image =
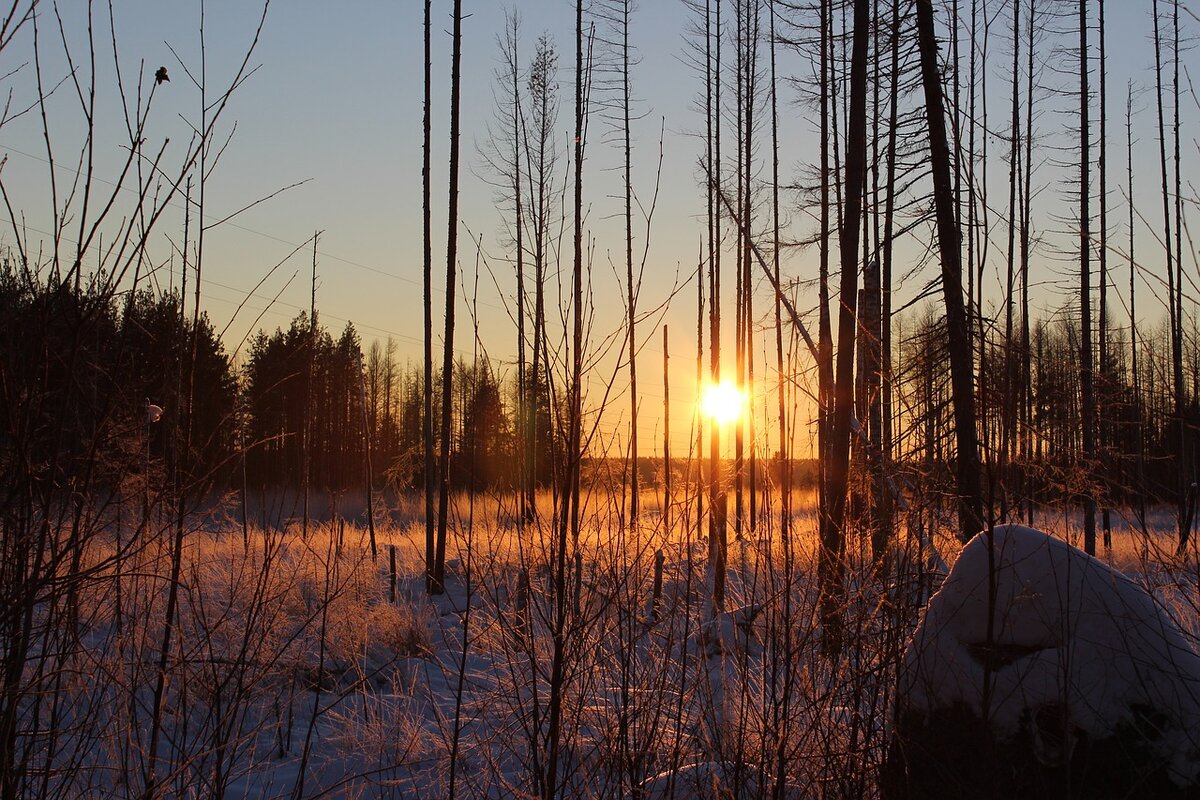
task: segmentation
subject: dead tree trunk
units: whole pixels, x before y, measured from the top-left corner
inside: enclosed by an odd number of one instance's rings
[[[1087,482],[1084,498],[1084,549],[1090,555],[1096,555],[1096,505],[1091,479],[1095,456],[1095,407],[1091,304],[1089,179],[1090,173],[1090,137],[1088,91],[1087,32],[1087,0],[1079,0],[1080,63],[1080,174],[1079,179],[1080,201],[1079,209],[1080,229],[1080,301],[1081,305],[1080,364],[1082,415],[1082,439],[1084,470]]]
[[[457,243],[459,163],[461,34],[462,13],[461,0],[455,0],[453,16],[450,127],[449,195],[447,249],[445,321],[443,351],[441,437],[439,476],[438,522],[431,593],[439,594],[444,591],[444,574],[448,529],[450,482],[450,461],[452,430],[452,391]]]
[[[1107,254],[1108,240],[1107,163],[1107,101],[1106,97],[1107,79],[1105,12],[1105,0],[1098,0],[1099,112],[1098,172],[1099,176],[1099,240],[1098,244],[1099,288],[1098,330],[1100,387],[1099,398],[1098,433],[1101,456],[1098,466],[1102,480],[1101,489],[1102,508],[1101,515],[1103,546],[1109,552],[1112,546],[1109,488],[1112,484],[1111,445],[1112,426],[1108,412],[1115,387],[1109,342],[1107,293],[1109,280]]]
[[[635,283],[633,256],[631,139],[630,128],[630,108],[631,102],[629,24],[632,4],[626,0],[617,12],[620,16],[621,32],[622,77],[621,96],[624,165],[624,208],[627,285],[628,341],[631,415],[630,422],[630,490],[629,525],[635,525],[639,514],[638,413],[638,401],[636,365],[636,302],[640,280]]]
[[[979,461],[972,376],[972,355],[962,292],[961,238],[955,212],[949,147],[945,127],[944,109],[931,0],[916,0],[916,21],[930,143],[934,198],[941,261],[944,302],[946,310],[957,450],[956,467],[960,539],[965,542],[983,527],[983,520]]]
[[[791,474],[789,447],[790,443],[786,412],[786,383],[784,379],[784,355],[782,325],[781,299],[776,292],[775,303],[775,325],[776,367],[778,379],[777,402],[779,441],[777,465],[779,476],[779,491],[780,535],[785,547],[785,557],[789,571],[791,548],[789,529],[790,524]],[[773,267],[776,285],[780,285],[780,227],[778,113],[777,101],[778,83],[776,71],[776,39],[775,22],[776,10],[773,2],[769,5],[770,23],[770,69],[772,180],[772,222],[773,226],[772,247]]]
[[[870,31],[870,0],[855,0],[849,88],[849,103],[843,198],[839,242],[841,264],[837,367],[834,395],[834,413],[829,472],[829,523],[823,531],[819,564],[822,581],[822,617],[826,626],[825,648],[832,651],[840,647],[840,610],[844,568],[843,559],[850,448],[850,426],[854,396],[854,347],[857,331],[856,313],[858,266],[857,262],[866,160],[866,120],[867,62]]]
[[[424,54],[425,52],[422,186],[423,196],[424,339],[424,354],[423,409],[422,422],[424,469],[426,589],[429,594],[434,592],[435,533],[434,510],[434,456],[432,386],[432,305],[431,152],[431,0],[426,0],[424,22]]]
[[[566,644],[569,607],[566,588],[568,563],[567,554],[568,537],[578,547],[580,517],[580,475],[582,439],[583,275],[583,166],[587,113],[586,73],[584,67],[583,0],[576,0],[573,230],[571,371],[568,419],[566,466],[554,547],[554,606],[552,622],[553,645],[549,689],[548,729],[546,737],[546,779],[542,788],[546,800],[557,797],[563,699],[567,677]]]
[[[720,382],[720,346],[721,210],[715,195],[721,184],[721,134],[720,115],[721,93],[721,1],[717,1],[715,13],[715,30],[712,37],[715,44],[712,75],[714,92],[710,121],[714,153],[710,163],[709,192],[714,208],[710,245],[709,304],[710,380],[715,384]],[[709,489],[710,522],[709,541],[709,568],[711,575],[712,612],[714,616],[724,609],[724,591],[727,544],[727,524],[725,496],[721,481],[720,442],[720,425],[714,420],[710,426]]]

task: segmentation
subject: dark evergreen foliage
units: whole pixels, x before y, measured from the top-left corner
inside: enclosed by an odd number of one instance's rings
[[[115,299],[101,277],[80,288],[51,276],[39,276],[6,262],[0,265],[0,442],[0,469],[4,486],[18,487],[27,477],[47,499],[86,485],[113,490],[125,477],[182,463],[186,437],[183,408],[187,394],[184,368],[193,346],[192,323],[176,293],[158,294],[143,290]],[[196,366],[189,465],[193,479],[211,479],[228,474],[234,447],[236,380],[229,358],[205,314],[200,314],[195,340]],[[148,403],[163,408],[162,418],[151,423],[146,412]]]

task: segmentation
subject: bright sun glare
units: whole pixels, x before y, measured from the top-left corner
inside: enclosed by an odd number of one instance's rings
[[[742,393],[734,384],[723,381],[718,384],[710,384],[705,387],[701,400],[701,407],[705,414],[720,424],[728,423],[736,419],[740,413],[744,400]]]

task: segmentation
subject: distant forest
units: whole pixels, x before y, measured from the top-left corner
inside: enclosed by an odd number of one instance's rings
[[[137,292],[121,294],[19,270],[7,261],[0,268],[0,356],[7,382],[0,393],[2,451],[35,466],[34,473],[72,475],[72,484],[114,487],[148,473],[168,474],[187,463],[191,482],[201,480],[215,490],[301,489],[307,475],[311,490],[333,493],[362,490],[370,474],[373,488],[416,492],[423,484],[420,364],[398,361],[392,341],[364,343],[351,323],[335,334],[301,311],[286,329],[259,331],[240,346],[245,354],[237,363],[207,317],[172,293]],[[987,332],[976,385],[987,483],[999,499],[999,484],[1024,487],[1041,503],[1075,498],[1095,487],[1080,469],[1080,383],[1077,314],[1061,313],[1031,325],[1028,351],[1004,338],[998,326]],[[1139,332],[1136,360],[1122,329],[1109,330],[1110,360],[1097,371],[1097,389],[1104,446],[1095,466],[1101,505],[1194,501],[1180,496],[1175,447],[1182,440],[1193,454],[1200,425],[1200,353],[1195,332],[1185,341],[1185,369],[1193,388],[1182,419],[1172,409],[1170,340],[1166,326]],[[909,314],[897,327],[894,362],[896,475],[924,486],[953,492],[953,425],[944,318],[930,309]],[[520,455],[513,383],[482,360],[475,364],[456,362],[451,403],[451,474],[454,488],[507,489],[517,486]],[[564,446],[564,410],[543,378],[532,382],[536,397],[534,462],[539,485],[549,486]],[[661,457],[638,459],[645,487],[661,485]],[[14,386],[38,386],[36,414],[17,413],[27,399],[14,393]],[[813,461],[793,460],[794,485],[812,485]],[[440,443],[441,378],[434,373],[434,438]],[[686,476],[695,453],[673,453],[673,473]],[[1018,434],[1005,424],[1016,406],[1032,422]],[[1030,384],[1013,383],[1014,362],[1029,358]],[[156,422],[146,413],[149,403],[164,410]],[[860,384],[855,402],[865,414],[866,396]],[[186,372],[189,350],[196,354],[194,375]],[[861,452],[854,471],[866,482]],[[185,441],[192,442],[188,458],[180,458]],[[768,475],[763,492],[779,483]]]

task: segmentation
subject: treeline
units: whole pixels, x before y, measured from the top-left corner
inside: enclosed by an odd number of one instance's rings
[[[286,329],[257,333],[251,340],[248,359],[239,377],[244,393],[247,440],[247,480],[253,485],[301,487],[307,458],[310,485],[324,490],[341,491],[365,487],[369,472],[375,484],[405,490],[419,487],[424,482],[421,433],[424,380],[418,365],[398,362],[393,341],[373,341],[363,353],[361,338],[349,322],[336,337],[302,311]],[[453,483],[460,486],[505,487],[516,485],[516,446],[507,388],[486,360],[473,365],[460,360],[454,363],[456,393],[452,396],[451,465]],[[551,439],[546,435],[540,460],[547,480]],[[548,403],[539,406],[540,430],[550,431]],[[441,416],[440,376],[434,375],[434,408]]]
[[[101,276],[83,285],[53,276],[44,279],[7,261],[0,265],[0,413],[0,457],[9,490],[18,492],[18,474],[28,481],[35,496],[102,485],[112,488],[145,472],[151,460],[173,471],[185,458],[203,474],[227,468],[236,446],[234,435],[238,392],[237,377],[216,332],[204,314],[188,320],[178,293],[160,294],[146,289],[114,297]],[[161,423],[149,424],[151,406],[168,410]],[[186,417],[189,439],[180,412],[190,394],[194,413]],[[194,374],[185,368],[194,359]]]
[[[190,316],[178,292],[137,291],[106,300],[101,283],[78,285],[34,276],[7,263],[0,266],[0,356],[5,374],[0,410],[7,423],[0,432],[6,460],[21,459],[50,487],[68,488],[80,481],[116,487],[149,470],[172,474],[190,440],[190,474],[207,477],[215,488],[303,488],[332,492],[362,490],[370,474],[374,487],[414,491],[424,483],[421,432],[423,377],[420,365],[398,359],[394,341],[373,341],[366,347],[351,323],[336,335],[301,311],[286,328],[251,336],[244,365],[236,365],[205,314]],[[1103,506],[1177,501],[1177,446],[1182,437],[1194,453],[1200,428],[1200,392],[1191,392],[1182,417],[1175,413],[1170,386],[1172,347],[1166,327],[1139,333],[1135,350],[1126,329],[1109,329],[1110,356],[1096,390],[1103,435],[1097,461],[1085,470],[1080,462],[1081,398],[1077,316],[1066,312],[1032,324],[1029,343],[1030,383],[1010,386],[1011,360],[1026,358],[1019,342],[1007,342],[998,328],[987,339],[978,377],[981,440],[993,499],[1004,506],[1069,500],[1092,491]],[[929,310],[900,323],[895,365],[897,467],[920,477],[927,490],[951,489],[954,454],[950,376],[945,367],[945,319]],[[512,488],[518,484],[521,455],[513,387],[484,360],[473,366],[460,361],[455,364],[451,441],[451,481],[458,488]],[[534,466],[540,485],[549,485],[561,438],[546,385],[537,381]],[[1200,348],[1193,336],[1183,347],[1187,374],[1200,381]],[[639,471],[652,486],[662,464],[642,457]],[[190,435],[181,423],[188,392],[193,398]],[[434,375],[435,418],[441,418],[440,375]],[[185,367],[193,347],[197,363],[190,388]],[[164,410],[156,422],[147,415],[148,404]],[[676,454],[678,473],[687,454]]]
[[[372,342],[364,352],[360,336],[349,322],[336,336],[303,311],[284,329],[258,332],[250,339],[244,364],[236,364],[205,313],[194,314],[176,291],[114,294],[101,278],[85,284],[34,275],[5,262],[0,267],[0,350],[5,391],[0,392],[0,413],[7,422],[0,433],[5,458],[25,461],[52,487],[67,488],[87,474],[88,485],[114,487],[149,472],[171,475],[185,462],[192,480],[202,478],[214,488],[303,488],[334,493],[365,488],[369,474],[375,486],[403,491],[420,486],[424,479],[421,452],[422,373],[415,364],[398,362],[393,342]],[[509,389],[485,360],[471,365],[458,360],[454,366],[451,443],[452,478],[456,486],[501,487],[515,486],[517,465]],[[548,394],[543,383],[536,411],[539,448],[534,460],[539,481],[549,481],[553,442]],[[441,409],[437,375],[434,404]],[[194,349],[195,373],[186,369]]]

